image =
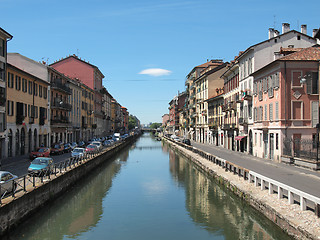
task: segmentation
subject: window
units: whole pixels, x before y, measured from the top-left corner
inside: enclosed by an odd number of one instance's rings
[[[274,89],[273,86],[274,88],[273,84],[273,80],[272,75],[268,77],[268,97],[271,98],[273,97],[273,93]]]
[[[299,34],[297,37],[297,40],[301,40],[301,36]]]
[[[302,76],[302,72],[300,71],[292,71],[291,75],[292,74],[291,78],[292,76],[292,87],[301,87],[301,85],[300,80]]]
[[[28,84],[28,92],[31,96],[32,94],[33,91],[32,90],[33,85],[31,81],[29,81]]]
[[[0,62],[0,79],[4,81],[5,79],[5,73],[6,75],[5,70],[5,64],[2,62]]]
[[[311,113],[312,127],[316,127],[316,124],[319,123],[319,102],[317,101],[312,101],[311,104]]]
[[[7,102],[8,107],[7,110],[8,116],[13,116],[14,114],[14,102],[9,100]]]
[[[307,93],[310,94],[318,94],[319,90],[318,83],[318,72],[307,72],[306,77],[305,75],[307,82],[306,80],[307,89]]]
[[[44,99],[47,99],[47,88],[45,87],[43,87],[43,95]]]
[[[20,91],[21,87],[21,77],[16,75],[15,78],[16,86],[16,90]]]
[[[275,145],[276,150],[280,149],[279,148],[279,134],[277,133],[276,132]]]
[[[42,91],[42,87],[43,86],[39,85],[39,97],[42,97],[43,89]]]
[[[14,86],[14,74],[13,74],[9,72],[8,73],[8,86],[9,88],[13,88]]]
[[[274,76],[274,88],[277,89],[279,88],[279,73],[275,73]]]
[[[269,106],[269,120],[272,121],[273,121],[273,103],[270,103]]]
[[[6,49],[5,51],[6,41],[4,39],[0,39],[0,56],[4,57],[5,55],[5,53]]]
[[[38,94],[38,84],[34,83],[33,82],[34,94],[36,97]]]
[[[312,141],[313,149],[316,149],[317,147],[317,134],[313,134],[312,137]]]
[[[279,119],[279,102],[275,102],[275,120],[278,121]]]

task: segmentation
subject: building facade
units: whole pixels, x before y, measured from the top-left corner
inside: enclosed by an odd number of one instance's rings
[[[50,128],[48,119],[49,113],[48,105],[49,93],[48,89],[49,87],[49,82],[39,78],[9,63],[8,62],[7,73],[8,78],[7,85],[7,120],[8,140],[7,145],[8,153],[8,157],[24,155],[34,150],[41,145],[45,146],[49,146]]]
[[[6,144],[8,141],[7,133],[6,128],[7,123],[6,122],[6,98],[7,94],[6,90],[7,74],[7,41],[11,40],[12,39],[12,35],[5,31],[4,29],[0,28],[0,159],[7,157],[8,155]]]

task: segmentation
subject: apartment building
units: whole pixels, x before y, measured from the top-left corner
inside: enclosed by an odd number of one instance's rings
[[[81,83],[82,94],[81,95],[81,140],[87,141],[92,138],[94,137],[94,128],[95,130],[96,126],[94,123],[94,92],[91,88],[86,85]]]
[[[103,97],[100,90],[103,88],[102,83],[104,76],[98,67],[82,59],[75,55],[71,55],[67,57],[59,60],[50,65],[52,67],[70,78],[76,78],[80,80],[84,84],[94,91],[93,102],[94,119],[94,123],[93,134],[98,137],[103,135],[104,129],[103,130],[104,118],[104,114],[102,110],[102,99]]]
[[[251,74],[280,57],[281,57],[280,48],[305,48],[310,47],[317,43],[313,37],[307,35],[307,25],[301,25],[301,32],[290,30],[290,24],[286,23],[282,23],[282,33],[270,27],[268,34],[269,38],[264,41],[251,46],[245,50],[242,54],[240,54],[237,60],[239,65],[239,80],[240,100],[241,98],[239,109],[239,137],[237,137],[241,142],[241,149],[250,154],[253,154],[253,137],[252,130],[253,122],[252,109],[254,104],[252,101],[253,81],[253,77]]]
[[[319,119],[319,68],[320,50],[319,46],[302,49],[282,57],[253,73],[254,80],[253,95],[254,106],[253,145],[253,154],[256,156],[280,161],[284,158],[289,158],[293,157],[298,158],[315,159],[317,146]],[[279,53],[289,52],[287,48]]]
[[[41,145],[45,146],[49,146],[50,127],[48,119],[49,111],[48,107],[49,91],[49,82],[39,78],[13,65],[8,58],[7,71],[7,124],[8,140],[7,144],[8,154],[9,157],[13,156],[24,155],[34,150]]]
[[[71,104],[72,108],[70,112],[69,113],[69,119],[71,123],[72,132],[72,136],[70,142],[77,142],[81,140],[82,139],[81,132],[81,125],[82,117],[81,119],[82,103],[82,90],[80,81],[77,79],[72,79],[68,78],[69,88],[70,86],[71,91],[71,95],[69,95],[69,101],[67,101]]]
[[[207,60],[207,62],[198,66],[194,67],[186,77],[186,79],[185,83],[187,96],[186,105],[187,109],[186,118],[186,124],[187,126],[185,135],[192,139],[196,141],[197,137],[196,132],[196,128],[195,128],[197,121],[197,101],[196,99],[197,91],[196,87],[195,82],[200,76],[203,69],[210,66],[217,66],[217,63],[213,60]]]
[[[53,68],[49,67],[48,66],[48,70],[51,88],[50,93],[50,109],[51,117],[50,121],[51,133],[50,140],[51,138],[51,144],[61,142],[72,142],[72,123],[70,118],[70,114],[72,109],[72,106],[69,101],[72,93],[71,89],[69,86],[69,82],[67,77]]]
[[[226,70],[227,63],[225,63],[221,60],[211,60],[211,64],[202,69],[198,78],[194,82],[196,89],[196,141],[204,143],[208,143],[210,138],[211,140],[213,132],[209,129],[208,112],[208,103],[207,101],[209,97],[214,97],[218,95],[217,89],[222,88],[224,84],[224,80],[220,77]]]
[[[0,29],[0,159],[1,159],[8,156],[6,145],[7,134],[6,127],[6,88],[7,76],[6,72],[7,66],[7,41],[11,40],[14,37],[3,29],[1,27]]]

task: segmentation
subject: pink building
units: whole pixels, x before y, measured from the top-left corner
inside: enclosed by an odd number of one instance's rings
[[[304,49],[291,49],[291,54],[282,57],[276,60],[252,74],[254,76],[253,93],[254,118],[253,135],[253,153],[255,156],[272,159],[279,161],[294,157],[298,159],[303,158],[310,159],[315,158],[316,148],[315,146],[317,130],[316,126],[319,121],[319,71],[320,47],[311,47]],[[286,53],[288,49],[282,49],[279,53]]]
[[[102,91],[102,80],[104,76],[101,72],[98,67],[85,61],[81,59],[75,55],[71,55],[66,58],[57,61],[50,65],[52,67],[58,71],[71,78],[81,80],[79,81],[95,91],[94,116],[94,123],[96,127],[94,135],[97,136],[101,136],[106,130],[104,126],[104,117],[105,113],[102,110],[102,100],[103,96]]]
[[[162,117],[162,126],[165,127],[166,126],[168,121],[169,121],[169,114],[164,114]]]

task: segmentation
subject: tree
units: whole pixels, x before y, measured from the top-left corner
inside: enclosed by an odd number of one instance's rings
[[[160,128],[162,124],[160,123],[152,123],[150,126],[150,128],[155,129],[159,128],[159,126]]]
[[[137,118],[135,116],[131,115],[129,117],[128,129],[130,130],[134,129],[137,125]]]

